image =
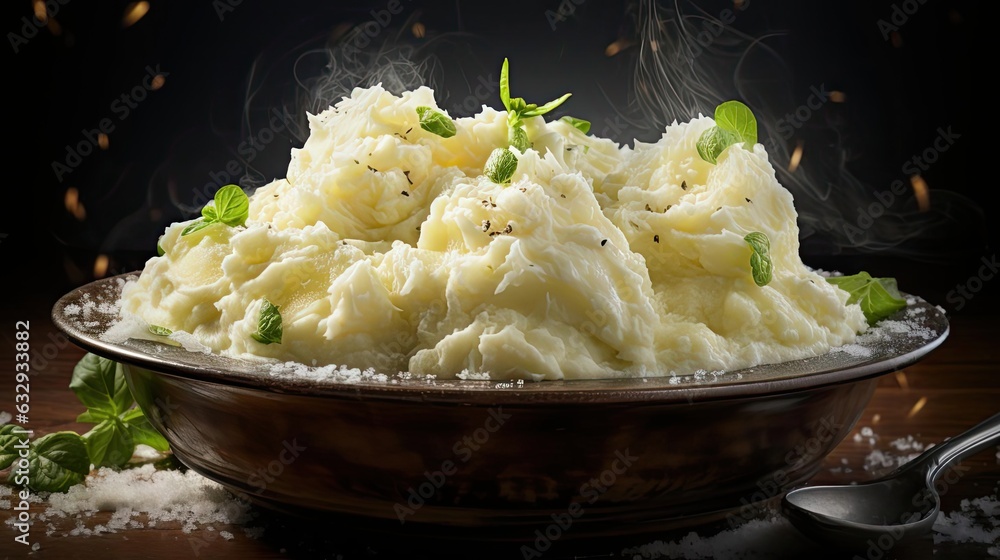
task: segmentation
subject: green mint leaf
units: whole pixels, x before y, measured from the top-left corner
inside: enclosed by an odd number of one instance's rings
[[[746,235],[744,239],[752,249],[750,260],[751,271],[754,280],[757,285],[761,287],[766,285],[771,281],[773,272],[773,264],[769,255],[770,247],[769,240],[765,234],[761,232],[753,232]]]
[[[484,174],[493,182],[499,184],[504,184],[509,183],[517,167],[518,161],[516,156],[509,149],[503,148],[496,148],[491,153],[484,167]]]
[[[29,452],[28,485],[33,491],[63,492],[84,480],[90,471],[90,460],[85,443],[79,434],[69,431],[62,431],[49,434],[35,440],[32,444]]]
[[[145,444],[161,452],[169,451],[169,444],[165,437],[158,432],[151,424],[140,408],[136,407],[131,409],[121,416],[122,421],[126,424],[128,430],[132,437],[134,444]]]
[[[514,127],[509,127],[508,140],[509,145],[516,148],[522,152],[523,152],[530,148],[530,144],[525,129],[521,126],[516,126]]]
[[[115,417],[128,409],[133,404],[133,398],[126,382],[122,366],[115,362],[88,352],[74,368],[69,387],[94,417],[100,418]]]
[[[157,255],[161,257],[164,256],[165,252],[161,245],[160,241],[162,240],[162,235],[158,240],[156,245]]]
[[[509,63],[507,58],[505,58],[502,65],[501,72],[499,80],[500,98],[506,110],[510,111],[511,109],[510,87],[509,82]]]
[[[21,434],[21,437],[13,433],[17,425],[11,424],[6,424],[0,427],[0,470],[8,468],[19,456],[19,448],[17,447],[22,441],[27,442],[28,434]]]
[[[171,335],[173,331],[165,327],[150,324],[148,327],[149,333],[159,336],[167,336]]]
[[[526,109],[522,114],[525,117],[531,117],[543,115],[553,110],[558,107],[568,99],[573,94],[567,93],[562,96],[541,106]]]
[[[266,299],[264,299],[260,309],[257,331],[251,335],[254,340],[263,344],[280,343],[282,336],[282,319],[278,307],[273,305]]]
[[[846,303],[851,304],[856,303],[860,305],[869,325],[873,325],[879,321],[905,308],[906,302],[899,293],[895,279],[889,278],[873,278],[867,272],[863,271],[851,276],[830,277],[826,280],[851,294]]]
[[[249,200],[246,194],[238,185],[231,184],[223,187],[217,191],[214,197],[214,206],[207,206],[202,209],[206,220],[210,220],[213,213],[218,221],[233,227],[244,226],[249,213]]]
[[[702,159],[713,164],[717,163],[717,159],[726,148],[735,143],[739,142],[739,137],[733,132],[724,129],[718,126],[715,126],[702,133],[697,142],[697,150]]]
[[[120,467],[130,460],[134,450],[134,444],[130,433],[120,418],[116,417],[106,419],[82,436],[89,456],[89,462],[97,467],[105,466]]]
[[[518,119],[520,116],[526,110],[527,106],[523,98],[513,98],[509,100],[510,106],[509,111],[515,114]]]
[[[445,138],[449,138],[455,136],[457,130],[453,121],[446,115],[427,106],[421,106],[416,109],[419,117],[420,127],[424,130]]]
[[[591,123],[587,120],[579,119],[569,116],[564,116],[559,120],[566,122],[575,128],[579,130],[584,134],[589,133],[591,127]]]
[[[191,223],[182,230],[181,236],[183,237],[196,232],[215,223],[219,223],[215,220],[210,220],[202,218]]]
[[[752,149],[757,140],[757,122],[751,110],[744,104],[738,101],[732,100],[720,104],[715,111],[715,119],[717,126],[734,133],[739,137],[739,141],[744,142],[747,149]]]

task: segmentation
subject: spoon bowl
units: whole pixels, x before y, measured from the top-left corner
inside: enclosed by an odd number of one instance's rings
[[[952,464],[989,446],[1000,439],[1000,414],[996,414],[966,432],[940,445],[931,447],[912,461],[881,478],[867,483],[847,486],[818,486],[798,488],[787,493],[782,500],[782,510],[791,523],[807,536],[817,541],[845,548],[856,549],[875,546],[886,550],[899,542],[913,539],[930,531],[940,510],[940,496],[935,487],[935,481]]]

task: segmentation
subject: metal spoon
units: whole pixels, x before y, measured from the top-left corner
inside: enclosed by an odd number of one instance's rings
[[[856,549],[875,546],[886,550],[898,542],[916,537],[930,530],[940,509],[940,495],[934,484],[950,465],[991,445],[1000,439],[1000,412],[958,436],[927,450],[916,458],[882,478],[858,485],[801,487],[788,492],[782,500],[782,510],[795,527],[814,540],[846,548]]]

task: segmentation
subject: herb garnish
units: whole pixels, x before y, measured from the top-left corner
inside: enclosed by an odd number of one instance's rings
[[[62,492],[83,481],[90,471],[90,465],[120,467],[129,461],[137,444],[148,445],[160,451],[169,450],[169,443],[150,424],[139,408],[133,407],[134,400],[126,382],[122,365],[88,352],[74,368],[69,388],[88,409],[77,417],[77,422],[97,424],[94,428],[82,435],[69,431],[50,433],[31,442],[27,452],[28,476],[21,482],[12,474],[13,483],[20,485],[26,484],[34,491]],[[24,439],[19,437],[14,424],[0,426],[0,470],[9,467],[19,455],[9,452]]]
[[[418,114],[420,125],[422,129],[447,139],[456,135],[457,130],[453,120],[441,112],[427,106],[421,106],[416,109]]]
[[[752,250],[750,261],[751,270],[754,281],[758,286],[762,287],[766,285],[771,281],[773,272],[773,264],[769,255],[770,245],[767,236],[761,232],[753,232],[746,235],[744,239]]]
[[[216,223],[222,223],[231,227],[244,226],[249,213],[249,199],[242,189],[237,185],[232,184],[223,187],[215,193],[213,204],[202,207],[202,218],[189,224],[182,232],[181,236],[188,235]]]
[[[265,298],[261,306],[259,314],[257,331],[250,335],[253,339],[263,344],[280,343],[282,336],[282,319],[278,307],[274,305]]]
[[[697,143],[698,154],[706,161],[715,164],[723,151],[731,145],[742,142],[747,149],[751,149],[757,140],[757,123],[751,110],[744,104],[738,101],[732,100],[721,104],[716,108],[715,117],[716,125],[702,133]]]
[[[826,281],[849,293],[848,304],[858,303],[864,313],[870,326],[881,320],[906,307],[906,302],[898,291],[896,280],[892,278],[874,278],[868,273],[863,271],[851,276],[828,277]]]

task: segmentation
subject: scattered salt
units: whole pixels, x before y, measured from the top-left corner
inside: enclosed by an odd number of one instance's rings
[[[31,550],[37,552],[39,549],[40,551],[41,546],[39,542],[32,543]]]
[[[75,527],[68,533],[72,536],[88,536],[112,533],[131,528],[153,527],[159,522],[179,522],[183,532],[189,532],[206,523],[239,525],[252,520],[252,512],[249,504],[234,497],[220,485],[192,471],[156,470],[152,464],[119,471],[103,467],[88,477],[86,482],[72,487],[65,493],[31,494],[34,502],[49,501],[46,509],[38,514],[36,519],[42,523],[55,518],[75,517]],[[85,520],[99,511],[112,512],[111,518],[105,523],[89,527]],[[10,487],[0,485],[0,493],[10,494]],[[49,523],[49,531],[55,533],[55,527]],[[146,523],[139,520],[144,515]],[[9,509],[9,502],[3,509]]]
[[[64,307],[63,310],[64,315],[70,317],[74,316],[79,315],[82,310],[78,304],[69,304]]]
[[[1000,500],[994,495],[970,500],[966,499],[961,501],[960,510],[949,513],[939,512],[933,528],[935,544],[943,542],[951,542],[962,543],[967,542],[996,545],[1000,540]],[[992,556],[1000,557],[1000,549],[993,545],[987,552]]]
[[[0,425],[3,425],[9,423],[12,418],[12,415],[8,412],[4,411],[0,411]]]
[[[781,517],[776,516],[766,519],[757,519],[751,520],[731,530],[725,530],[711,536],[703,537],[696,532],[692,532],[677,540],[666,542],[661,540],[644,545],[624,550],[622,556],[634,559],[663,558],[693,560],[708,559],[741,559],[750,560],[783,557],[789,553],[799,552],[804,553],[813,546],[788,521]]]
[[[228,541],[234,540],[234,538],[235,538],[233,534],[227,531],[220,531],[219,534],[221,537]]]

